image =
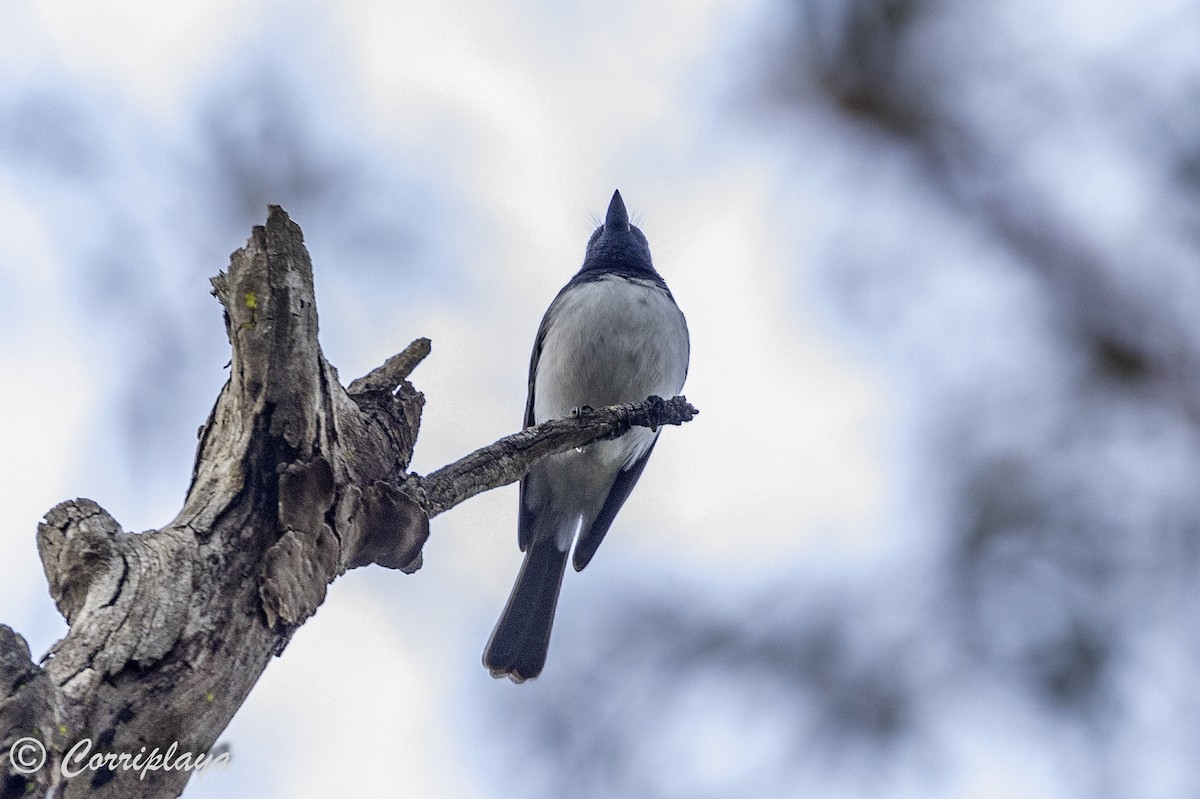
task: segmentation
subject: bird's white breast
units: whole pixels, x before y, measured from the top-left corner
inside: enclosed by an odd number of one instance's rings
[[[612,275],[579,285],[559,297],[548,312],[549,320],[535,376],[534,417],[537,422],[568,415],[573,408],[585,405],[595,407],[644,401],[650,394],[669,398],[681,392],[690,353],[685,318],[665,291],[650,282]]]

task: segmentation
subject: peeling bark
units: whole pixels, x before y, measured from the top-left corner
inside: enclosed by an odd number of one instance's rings
[[[270,207],[269,216],[212,282],[232,346],[231,374],[201,432],[191,485],[179,515],[161,530],[129,534],[95,502],[81,498],[53,507],[37,531],[37,543],[52,597],[69,624],[69,633],[49,650],[44,668],[34,664],[24,639],[0,625],[0,797],[169,797],[184,790],[190,770],[86,770],[66,780],[59,768],[74,743],[90,738],[92,752],[137,754],[176,745],[176,753],[208,753],[273,656],[281,654],[294,632],[323,603],[328,585],[346,570],[373,563],[409,573],[418,569],[431,518],[481,492],[518,480],[537,459],[644,426],[684,423],[698,413],[682,397],[586,411],[573,418],[551,421],[506,437],[424,477],[408,473],[425,397],[406,379],[431,349],[422,338],[346,389],[320,351],[311,264],[299,227],[278,207]],[[49,762],[36,773],[22,774],[9,749],[23,737],[45,746]]]

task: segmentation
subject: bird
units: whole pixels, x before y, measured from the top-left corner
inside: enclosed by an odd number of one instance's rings
[[[603,222],[590,235],[582,267],[559,292],[546,311],[537,332],[530,363],[524,427],[575,414],[583,410],[679,395],[687,375],[691,348],[686,321],[666,283],[653,266],[647,237],[631,222],[619,190],[613,194]],[[484,651],[483,662],[494,678],[507,677],[517,684],[539,676],[545,665],[554,617],[569,551],[574,569],[579,572],[589,563],[647,464],[661,431],[636,426],[616,439],[601,441],[539,460],[522,478],[519,492],[518,543],[525,556],[512,592]]]

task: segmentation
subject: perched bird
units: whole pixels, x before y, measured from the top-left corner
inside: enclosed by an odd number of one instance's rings
[[[661,276],[653,268],[647,238],[630,220],[619,191],[613,194],[604,222],[591,234],[582,267],[552,301],[540,324],[531,358],[524,425],[528,426],[569,415],[576,409],[645,401],[650,396],[673,397],[681,391],[689,363],[689,338],[685,320]],[[569,550],[574,540],[573,565],[578,572],[588,564],[639,478],[657,441],[658,432],[637,426],[615,440],[603,441],[540,460],[520,483],[518,544],[526,556],[507,604],[486,647],[482,662],[494,677],[506,676],[518,683],[538,676],[545,663],[555,610]]]

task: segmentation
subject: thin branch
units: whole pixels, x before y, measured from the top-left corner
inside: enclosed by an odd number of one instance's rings
[[[424,477],[412,477],[404,488],[416,493],[418,502],[431,518],[478,494],[519,480],[535,462],[545,457],[598,441],[618,437],[637,425],[654,429],[664,425],[681,425],[700,413],[682,395],[669,400],[651,396],[644,402],[581,411],[577,416],[548,421],[496,441]]]

